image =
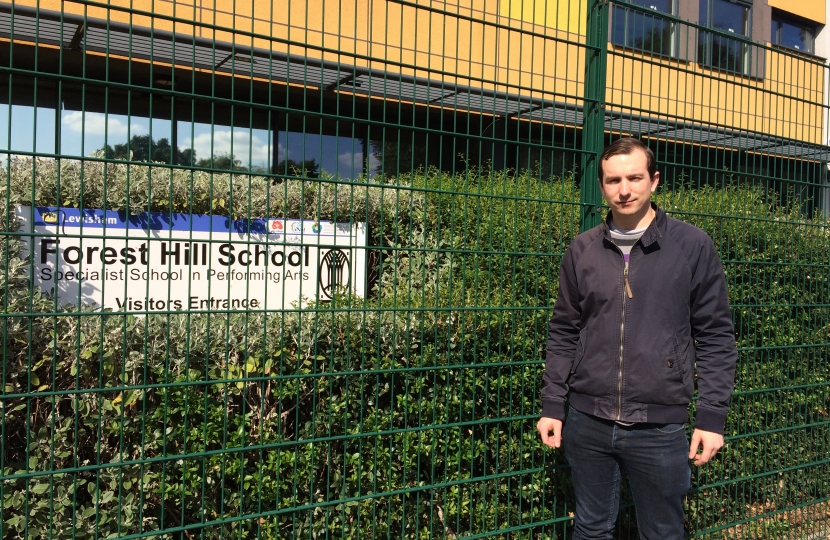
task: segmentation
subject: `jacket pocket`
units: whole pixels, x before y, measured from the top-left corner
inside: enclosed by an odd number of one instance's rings
[[[579,337],[576,348],[574,358],[570,372],[572,374],[576,372],[577,368],[582,360],[584,356],[585,350],[585,344],[586,330],[582,329],[580,332]]]
[[[672,377],[681,383],[685,380],[685,371],[686,367],[678,336],[675,334],[671,336],[670,343],[671,354],[668,360],[668,366],[671,371]]]

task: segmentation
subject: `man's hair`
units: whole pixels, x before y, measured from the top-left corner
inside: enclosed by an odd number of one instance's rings
[[[647,158],[647,169],[650,178],[653,178],[657,170],[655,155],[651,149],[638,139],[627,137],[616,140],[603,150],[599,162],[599,181],[602,182],[604,177],[603,162],[613,156],[620,155],[631,155],[635,150],[640,150],[644,152]]]

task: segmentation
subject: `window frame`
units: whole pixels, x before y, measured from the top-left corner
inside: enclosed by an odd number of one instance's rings
[[[802,19],[779,12],[773,12],[771,19],[771,40],[772,44],[778,47],[801,54],[815,55],[816,25],[811,25]],[[782,25],[786,23],[795,26],[807,31],[809,36],[809,50],[803,50],[786,45],[781,42]]]
[[[698,50],[697,61],[699,65],[705,68],[720,71],[739,76],[751,76],[749,44],[739,41],[737,42],[741,49],[741,62],[740,69],[734,69],[714,64],[712,58],[715,34],[709,30],[717,30],[714,25],[714,0],[700,0],[700,5],[706,5],[706,12],[707,20],[698,20],[698,24],[708,30],[701,30],[698,40]],[[754,2],[750,0],[722,0],[745,8],[744,25],[743,34],[738,35],[744,39],[752,40],[753,34]],[[700,49],[700,42],[701,38],[707,41],[705,45],[706,50],[702,56]],[[717,36],[728,41],[729,37]]]
[[[630,10],[623,8],[617,7],[612,10],[609,31],[609,40],[613,46],[635,51],[639,53],[651,55],[665,58],[678,59],[679,51],[679,35],[677,24],[673,21],[668,20],[664,22],[669,26],[669,51],[665,52],[645,49],[636,47],[628,43],[630,23],[629,18]],[[622,42],[618,42],[615,38],[614,19],[617,15],[619,9],[625,9],[624,14],[625,20],[623,26],[623,31]],[[669,0],[671,10],[667,13],[657,10],[653,10],[656,19],[662,15],[678,17],[679,4],[680,0]],[[645,8],[646,6],[639,6]]]

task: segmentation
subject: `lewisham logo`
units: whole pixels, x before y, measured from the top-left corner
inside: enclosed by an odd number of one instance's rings
[[[350,284],[350,264],[348,255],[342,250],[338,249],[331,249],[324,254],[319,265],[319,290],[325,298],[330,299],[337,290],[344,287],[348,288]]]
[[[313,223],[312,228],[312,232],[316,234],[320,233],[322,228],[320,223],[321,222],[317,221]]]

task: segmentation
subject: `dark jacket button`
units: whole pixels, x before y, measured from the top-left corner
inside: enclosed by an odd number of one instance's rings
[[[673,363],[672,361],[668,361],[667,364],[669,368],[673,367]]]

